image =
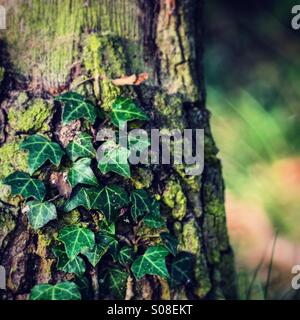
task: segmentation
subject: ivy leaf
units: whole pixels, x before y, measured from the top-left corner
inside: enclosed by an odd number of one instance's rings
[[[84,132],[80,134],[74,139],[74,140],[69,143],[66,149],[68,155],[72,161],[76,161],[79,158],[93,158],[96,156],[96,152],[93,146],[92,140],[93,138],[88,134]]]
[[[99,226],[100,224],[100,229],[103,230],[108,233],[112,235],[115,235],[116,228],[115,227],[115,223],[108,224],[107,221],[103,220],[101,220]]]
[[[165,257],[169,254],[168,250],[164,247],[160,245],[154,246],[148,248],[144,254],[136,259],[132,264],[131,269],[136,278],[138,279],[142,278],[145,274],[152,275],[156,275],[160,276],[164,278],[169,278],[169,274],[166,266]]]
[[[167,232],[164,232],[160,234],[160,236],[165,246],[173,256],[176,256],[177,253],[178,241],[176,238]]]
[[[118,252],[118,246],[119,246],[118,242],[113,235],[105,231],[101,231],[96,234],[96,241],[98,245],[100,245],[105,248],[106,252],[110,254],[116,262],[117,258]]]
[[[66,202],[64,206],[64,210],[67,212],[74,210],[76,208],[81,206],[89,210],[91,210],[91,202],[90,197],[91,199],[91,194],[93,194],[93,192],[91,189],[87,188],[82,188],[78,190],[77,191],[71,198],[71,199]]]
[[[63,282],[62,282],[55,285],[45,284],[39,284],[33,287],[30,294],[30,300],[80,300],[81,296],[78,287],[75,283],[67,281]]]
[[[31,174],[35,172],[39,168],[49,159],[54,165],[59,166],[61,159],[64,154],[64,152],[61,147],[57,143],[53,142],[46,138],[40,135],[36,134],[29,137],[22,142],[20,146],[21,149],[25,149],[29,151],[28,163],[29,165],[29,173]]]
[[[48,222],[57,218],[57,215],[56,208],[52,203],[46,202],[35,201],[31,201],[26,204],[29,206],[28,218],[30,223],[34,230],[36,230],[42,227],[48,223]]]
[[[150,213],[146,214],[146,215],[143,220],[145,225],[149,227],[149,228],[158,229],[163,228],[167,225],[166,224],[163,218],[161,217],[160,212],[160,206],[159,202],[155,199],[153,199],[150,206]]]
[[[124,98],[120,97],[116,99],[112,105],[112,111],[110,114],[111,120],[113,124],[119,127],[126,121],[131,121],[136,119],[143,120],[149,120],[149,118],[142,109],[138,107],[134,101],[128,98]]]
[[[88,250],[85,250],[81,253],[83,254],[87,257],[89,261],[93,266],[94,267],[98,264],[101,259],[108,250],[113,241],[110,242],[109,239],[108,241],[104,241],[101,243],[97,243],[92,249]]]
[[[56,264],[57,269],[67,273],[73,273],[79,276],[83,274],[85,271],[85,264],[82,258],[78,256],[71,260],[68,257],[62,246],[57,246],[52,249],[53,252],[57,259],[57,266]]]
[[[73,188],[78,184],[82,184],[91,185],[97,186],[98,184],[97,180],[91,168],[90,167],[91,163],[91,159],[87,158],[83,158],[78,160],[73,164],[73,166],[69,171],[68,175],[68,179],[70,183]]]
[[[138,136],[130,135],[129,133],[128,140],[128,145],[131,152],[137,152],[139,151],[141,153],[150,146],[150,142],[147,136],[146,138],[144,135]]]
[[[126,291],[127,285],[127,280],[129,275],[128,273],[117,268],[112,268],[107,272],[105,281],[109,292],[114,298],[121,300],[125,298]]]
[[[89,134],[85,133],[82,133],[76,137],[72,142],[70,142],[66,148],[67,153],[72,161],[76,161],[77,159],[82,157],[85,158],[94,158],[96,155],[96,153],[92,143],[92,138]]]
[[[125,206],[129,203],[127,192],[121,187],[112,185],[113,186],[107,186],[102,188],[95,199],[93,207],[101,210],[104,214],[108,222],[111,223],[115,221],[120,209]]]
[[[119,253],[118,260],[121,263],[119,264],[125,265],[129,264],[133,261],[134,251],[132,247],[126,245],[121,248]]]
[[[89,121],[93,124],[95,122],[97,114],[96,109],[92,103],[87,100],[81,95],[75,92],[67,92],[55,98],[55,100],[63,103],[64,107],[62,117],[63,123],[66,124],[74,120],[79,119],[85,119]]]
[[[7,177],[3,180],[3,183],[11,186],[11,191],[12,195],[21,195],[26,199],[30,197],[32,197],[38,200],[42,201],[46,193],[44,184],[39,180],[34,178],[30,177],[30,175],[24,172],[23,172],[18,171],[13,173]]]
[[[153,214],[149,213],[151,214],[147,214],[144,218],[143,221],[146,226],[152,229],[160,229],[165,227],[166,225],[165,221],[164,220],[161,216],[157,216]]]
[[[92,248],[95,244],[95,238],[94,234],[91,230],[77,226],[68,226],[60,230],[58,239],[64,243],[67,255],[71,260],[75,258],[80,252],[88,248]]]
[[[131,215],[134,221],[137,221],[137,218],[141,216],[145,213],[151,211],[151,202],[148,194],[145,190],[141,189],[142,190],[135,190],[131,193],[130,198],[131,203],[133,204],[131,210]]]
[[[122,176],[127,177],[131,176],[129,163],[128,162],[128,158],[130,153],[128,149],[125,148],[111,140],[109,140],[101,145],[98,150],[101,151],[101,156],[98,157],[98,167],[100,171],[104,174],[110,172],[114,172]]]
[[[170,269],[171,277],[171,286],[173,287],[181,285],[185,285],[193,282],[193,273],[194,261],[194,257],[191,253],[187,252],[181,252],[177,254],[177,255],[174,259],[171,265],[171,271]]]

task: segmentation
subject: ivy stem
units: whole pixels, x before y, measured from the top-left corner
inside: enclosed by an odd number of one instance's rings
[[[93,267],[90,271],[91,281],[92,283],[92,287],[94,295],[94,300],[99,300],[99,287],[98,274],[96,269],[94,268]]]

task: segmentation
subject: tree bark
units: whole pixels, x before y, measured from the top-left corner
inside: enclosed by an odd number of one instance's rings
[[[138,282],[130,281],[131,292],[130,297],[134,299],[236,298],[235,275],[233,257],[227,233],[224,203],[224,186],[216,147],[209,126],[209,113],[205,107],[205,96],[202,61],[203,53],[203,10],[202,1],[194,0],[37,0],[0,0],[7,10],[7,30],[1,31],[0,64],[4,73],[1,84],[0,137],[0,179],[16,170],[27,171],[26,154],[18,150],[18,144],[28,133],[42,132],[63,144],[58,123],[59,111],[53,105],[53,96],[61,92],[74,89],[94,99],[95,103],[108,112],[114,97],[124,94],[135,98],[152,117],[150,126],[161,129],[205,128],[205,167],[202,176],[185,176],[183,166],[163,166],[147,168],[133,168],[133,184],[142,186],[161,196],[164,214],[168,217],[168,228],[177,235],[180,242],[179,248],[195,255],[195,282],[179,290],[170,290],[166,282],[160,279],[145,279]],[[56,234],[54,226],[47,227],[47,232],[34,232],[28,225],[27,219],[20,209],[20,198],[10,196],[6,187],[0,184],[0,264],[5,267],[7,274],[7,290],[1,294],[3,299],[25,299],[33,286],[38,283],[54,282],[72,277],[56,271],[49,245]],[[149,80],[138,86],[114,86],[111,81],[125,75],[138,74],[148,72]],[[65,222],[75,218],[68,216],[63,218]]]

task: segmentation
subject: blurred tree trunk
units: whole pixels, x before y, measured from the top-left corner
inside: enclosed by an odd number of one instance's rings
[[[164,281],[149,282],[145,280],[134,284],[133,298],[236,298],[236,293],[233,257],[227,234],[224,204],[224,190],[220,162],[216,156],[217,152],[209,127],[209,114],[205,107],[205,96],[202,65],[203,23],[202,0],[52,0],[0,1],[7,10],[7,30],[1,31],[0,72],[1,85],[0,140],[0,179],[16,170],[27,170],[26,157],[17,147],[24,134],[42,131],[55,138],[59,129],[57,122],[57,114],[52,106],[53,95],[73,88],[92,97],[104,110],[108,110],[112,100],[120,94],[132,95],[152,114],[152,128],[205,128],[205,167],[202,176],[186,177],[182,168],[165,166],[142,172],[134,169],[135,178],[147,187],[162,194],[163,210],[180,241],[180,249],[192,253],[195,257],[195,283],[179,290],[170,290]],[[67,278],[56,271],[49,247],[54,231],[47,234],[29,229],[26,217],[19,208],[19,199],[10,197],[6,187],[0,185],[0,262],[7,270],[7,291],[2,295],[2,299],[25,299],[35,283],[53,282]],[[110,80],[126,75],[145,73],[150,77],[142,85],[119,87],[113,85]],[[144,172],[151,175],[149,186],[144,180]]]

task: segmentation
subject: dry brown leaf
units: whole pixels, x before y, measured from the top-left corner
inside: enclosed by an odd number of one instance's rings
[[[148,73],[145,72],[137,75],[135,74],[128,76],[124,76],[117,79],[113,79],[112,82],[113,84],[117,86],[134,85],[139,85],[143,82],[148,79]]]

